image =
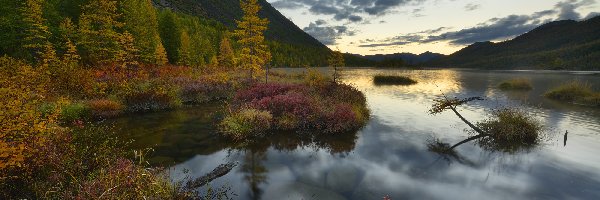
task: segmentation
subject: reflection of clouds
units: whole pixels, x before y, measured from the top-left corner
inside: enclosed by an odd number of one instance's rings
[[[600,158],[596,155],[600,150],[600,110],[548,104],[539,96],[557,80],[571,79],[569,75],[551,75],[551,82],[545,79],[548,75],[531,75],[534,89],[527,94],[528,102],[524,105],[520,98],[495,90],[496,85],[501,81],[518,75],[472,71],[432,70],[417,72],[386,70],[359,70],[349,69],[344,72],[345,81],[353,84],[366,93],[373,116],[368,125],[358,133],[355,141],[346,154],[335,154],[319,145],[307,146],[283,145],[290,148],[280,148],[276,143],[261,148],[267,158],[258,163],[266,168],[266,181],[259,185],[264,199],[379,199],[388,194],[394,199],[591,199],[600,196]],[[463,130],[467,127],[452,112],[433,116],[425,114],[432,104],[432,98],[440,94],[440,89],[449,96],[485,96],[492,101],[476,102],[461,108],[461,113],[473,122],[484,118],[487,111],[502,104],[517,105],[544,120],[547,126],[551,126],[561,133],[567,130],[571,133],[567,147],[553,143],[525,152],[509,155],[488,152],[473,144],[466,144],[457,149],[458,154],[473,164],[439,161],[439,155],[427,151],[426,142],[433,134],[446,142],[453,143],[463,140],[467,136]],[[245,152],[221,150],[197,156],[174,167],[174,171],[187,168],[192,176],[200,176],[211,171],[217,165],[230,161],[244,162]],[[422,80],[420,85],[373,87],[371,76],[379,73],[413,73]],[[229,184],[240,199],[249,199],[249,185],[244,181],[245,172],[235,168],[231,173],[215,181],[212,186]],[[500,99],[505,102],[499,103],[494,99]]]

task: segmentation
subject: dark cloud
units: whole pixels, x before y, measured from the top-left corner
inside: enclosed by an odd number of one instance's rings
[[[313,14],[328,15],[333,15],[334,19],[339,21],[343,20],[347,20],[351,22],[359,22],[364,20],[360,15],[379,16],[389,13],[394,8],[411,3],[417,4],[425,0],[277,0],[270,4],[279,9],[295,9],[303,7],[308,7],[309,12]]]
[[[470,3],[466,5],[464,6],[466,7],[464,7],[466,11],[473,11],[481,8],[481,5],[480,4],[476,4]]]
[[[350,30],[347,26],[329,26],[322,20],[317,20],[319,21],[309,23],[309,26],[304,28],[303,30],[318,40],[322,43],[326,45],[333,45],[337,44],[335,41],[343,36],[354,36],[355,32]]]
[[[303,7],[303,4],[297,3],[299,2],[291,1],[277,1],[270,4],[276,8],[281,9],[298,9]]]
[[[534,13],[530,15],[511,15],[501,18],[492,18],[485,22],[473,27],[467,28],[457,31],[447,31],[447,27],[441,27],[437,29],[423,31],[394,37],[367,44],[363,43],[358,47],[375,47],[394,46],[415,43],[428,43],[444,41],[454,45],[468,45],[476,42],[489,41],[496,41],[509,39],[527,32],[541,25],[549,22],[553,20],[558,20],[569,19],[578,20],[582,19],[581,15],[575,9],[593,4],[596,0],[567,0],[556,4],[554,10],[546,10]]]

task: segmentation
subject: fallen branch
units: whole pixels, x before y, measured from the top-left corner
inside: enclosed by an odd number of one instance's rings
[[[223,164],[220,165],[211,172],[203,176],[190,181],[186,183],[186,189],[190,190],[201,187],[216,179],[221,177],[227,174],[234,168],[237,166],[237,163],[233,163]]]

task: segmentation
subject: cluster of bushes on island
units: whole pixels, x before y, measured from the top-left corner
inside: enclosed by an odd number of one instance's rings
[[[593,90],[590,84],[579,81],[571,81],[573,82],[566,83],[551,90],[544,95],[548,98],[561,101],[565,101],[583,105],[593,106],[600,107],[600,93]]]
[[[342,83],[330,82],[324,82],[315,87],[305,83],[282,83],[258,84],[243,90],[238,91],[229,107],[229,112],[222,122],[221,127],[224,134],[236,140],[248,139],[275,131],[285,131],[289,130],[304,131],[317,131],[325,134],[340,133],[359,129],[365,124],[369,117],[369,112],[366,106],[366,98],[362,93],[351,86]]]
[[[522,78],[515,78],[517,79],[512,79],[501,82],[497,87],[503,90],[531,90],[533,87],[530,80]]]
[[[375,85],[412,85],[418,83],[417,81],[407,76],[384,75],[383,75],[375,75],[373,81]]]

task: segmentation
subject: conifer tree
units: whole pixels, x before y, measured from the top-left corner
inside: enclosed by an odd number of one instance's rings
[[[328,60],[329,66],[334,68],[334,72],[333,79],[334,77],[334,82],[336,82],[338,77],[338,69],[344,67],[345,65],[345,63],[343,55],[339,49],[338,50],[332,51],[330,55]]]
[[[223,68],[227,68],[231,69],[235,67],[235,56],[228,37],[224,36],[221,42],[220,47],[220,51],[218,57],[218,62],[220,67]]]
[[[239,58],[241,68],[248,70],[252,79],[256,71],[259,72],[271,59],[271,54],[268,47],[265,43],[264,33],[267,29],[269,21],[258,16],[258,12],[260,11],[261,7],[256,0],[240,0],[241,7],[244,14],[241,21],[236,21],[237,25],[237,29],[234,33],[239,39],[238,43],[241,45],[241,52]]]
[[[122,35],[116,30],[123,27],[123,23],[116,20],[121,16],[117,11],[117,1],[111,0],[93,0],[82,7],[83,11],[79,19],[78,35],[79,34],[78,46],[81,46],[83,51],[84,59],[88,64],[113,64],[119,60],[121,48],[120,43],[122,40]]]
[[[42,62],[43,64],[47,64],[48,59],[54,59],[55,53],[51,44],[48,39],[51,35],[49,29],[45,24],[45,20],[43,17],[43,8],[42,8],[44,1],[42,0],[25,0],[20,10],[22,16],[22,20],[24,24],[24,28],[23,48],[28,50],[29,54],[38,62]]]
[[[181,34],[180,38],[181,44],[178,50],[178,54],[179,56],[177,64],[180,65],[190,66],[191,64],[191,39],[187,32],[185,30],[181,32]]]
[[[156,55],[157,49],[161,43],[160,36],[158,30],[158,20],[155,9],[152,4],[151,0],[128,0],[126,1],[121,1],[121,7],[123,11],[124,27],[128,32],[135,36],[135,46],[139,51],[141,61],[145,63],[156,64],[160,64],[156,56],[163,56],[161,55]]]
[[[154,59],[154,63],[160,66],[162,66],[168,64],[168,59],[166,50],[162,44],[162,42],[160,43],[158,43],[156,50],[155,48]]]

